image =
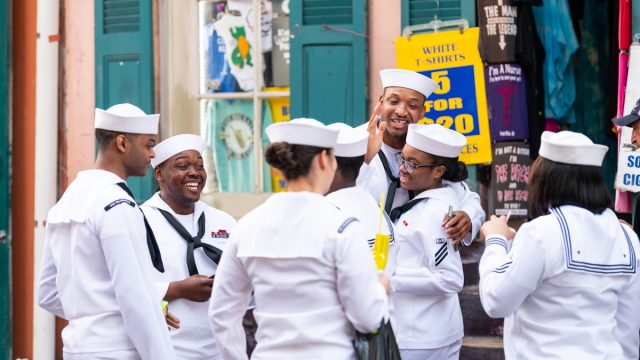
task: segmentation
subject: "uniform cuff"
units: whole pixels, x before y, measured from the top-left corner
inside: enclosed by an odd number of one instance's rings
[[[503,247],[507,252],[508,250],[508,240],[504,236],[496,234],[491,234],[486,238],[485,243],[485,247],[487,247],[491,245],[499,245]]]

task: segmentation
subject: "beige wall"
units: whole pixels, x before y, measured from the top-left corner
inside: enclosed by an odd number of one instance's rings
[[[59,173],[61,182],[59,186],[61,192],[76,176],[78,171],[92,167],[94,159],[95,147],[93,124],[95,101],[95,72],[94,0],[74,0],[63,2],[63,22],[61,48],[61,70],[60,87],[61,91],[60,118],[61,133],[60,144],[61,148]]]
[[[160,128],[161,138],[164,139],[173,135],[184,133],[192,133],[196,134],[200,132],[199,103],[197,99],[198,93],[199,70],[198,51],[198,9],[196,1],[173,0],[158,0],[160,72],[159,83],[155,86],[160,86],[160,109],[161,113]]]
[[[396,65],[395,56],[394,39],[401,35],[401,0],[369,0],[369,22],[368,20],[369,32],[368,62],[369,70],[368,83],[370,112],[372,111],[379,97],[382,93],[382,87],[379,75],[379,70],[387,68],[394,68]]]

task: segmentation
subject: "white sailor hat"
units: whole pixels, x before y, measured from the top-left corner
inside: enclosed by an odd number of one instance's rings
[[[106,110],[95,108],[95,117],[94,128],[126,133],[139,134],[158,134],[159,114],[154,114],[146,115],[140,108],[128,103],[123,103],[112,106]]]
[[[151,159],[151,164],[154,168],[170,158],[184,151],[190,150],[194,150],[203,155],[206,149],[206,145],[204,140],[200,136],[191,134],[180,134],[168,138],[156,145],[153,149],[155,153],[155,157]]]
[[[325,148],[334,148],[338,137],[338,130],[329,128],[322,123],[314,119],[304,118],[299,118],[284,122],[280,122],[269,125],[265,130],[270,142],[285,142],[291,144],[313,146]]]
[[[561,131],[557,133],[546,131],[541,135],[541,145],[539,151],[539,155],[547,159],[561,163],[568,164],[594,166],[601,166],[605,155],[608,150],[607,146],[595,144],[586,136],[580,133],[569,131]]]
[[[337,141],[334,152],[337,157],[354,157],[363,156],[366,152],[367,148],[368,136],[369,134],[361,128],[354,128],[344,123],[334,123],[326,126],[331,129],[337,129],[339,132]]]
[[[438,84],[425,75],[413,71],[401,69],[382,69],[380,73],[381,80],[384,88],[391,87],[401,87],[410,89],[418,92],[424,95],[425,98],[429,97],[438,86]]]
[[[407,144],[419,150],[434,155],[449,158],[454,158],[458,157],[463,147],[467,142],[465,136],[453,130],[444,127],[438,124],[425,125],[415,124],[410,124],[408,128],[408,132],[406,140]]]

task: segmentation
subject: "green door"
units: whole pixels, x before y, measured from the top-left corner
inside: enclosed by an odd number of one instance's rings
[[[298,0],[290,2],[291,58],[290,72],[291,84],[291,117],[310,117],[328,123],[340,121],[357,126],[367,120],[366,78],[367,74],[366,53],[366,0]]]
[[[476,22],[476,0],[450,0],[446,1],[428,0],[402,0],[401,16],[402,28],[411,25],[418,25],[428,23],[436,18],[443,21],[447,20],[466,19],[471,27],[475,26]]]
[[[0,16],[0,335],[0,359],[10,359],[12,339],[11,332],[12,327],[11,310],[11,247],[9,226],[10,222],[10,180],[9,125],[10,121],[9,106],[9,57],[9,37],[11,36],[10,15],[8,0],[0,0],[0,13],[5,15]]]
[[[97,0],[95,4],[96,14],[95,22],[96,74],[96,107],[104,109],[118,103],[126,102],[136,105],[147,113],[152,113],[154,109],[153,54],[152,21],[151,0]],[[153,194],[153,177],[150,169],[145,177],[132,177],[127,181],[138,202],[143,202]]]

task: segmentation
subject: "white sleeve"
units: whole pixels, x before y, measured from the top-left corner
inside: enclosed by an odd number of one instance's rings
[[[356,182],[357,186],[364,188],[367,188],[369,183],[374,175],[377,169],[370,164],[363,163],[361,167],[360,168]],[[372,160],[373,161],[375,160],[375,156]]]
[[[46,230],[46,235],[43,252],[37,295],[39,304],[42,308],[59,317],[65,318],[63,307],[59,297],[56,283],[57,275],[57,269],[52,256],[49,238],[51,229],[50,225]]]
[[[148,253],[137,254],[135,242],[138,242],[138,249],[147,248],[146,239],[136,238],[137,234],[144,233],[135,227],[143,227],[141,215],[138,208],[121,205],[112,208],[100,218],[98,232],[106,264],[110,274],[113,290],[122,315],[126,331],[142,359],[176,359],[163,315],[160,302],[150,290],[155,290],[151,287],[153,280],[150,276],[149,269],[144,270],[143,266],[152,266]],[[147,256],[139,260],[138,256]]]
[[[155,284],[158,294],[161,299],[165,299],[168,289],[170,282],[162,282],[156,281]]]
[[[209,322],[220,353],[223,359],[248,359],[246,351],[246,341],[244,329],[242,325],[242,319],[250,302],[252,289],[249,277],[237,256],[238,248],[232,232],[226,246],[217,270],[208,312]]]
[[[459,293],[464,284],[464,278],[462,264],[459,253],[454,248],[450,241],[446,240],[447,236],[441,226],[440,218],[435,216],[421,217],[426,219],[419,230],[412,235],[421,239],[426,262],[421,268],[411,268],[402,266],[398,261],[395,274],[392,278],[392,285],[395,292],[411,294],[434,295]]]
[[[480,200],[480,196],[476,193],[470,190],[467,184],[463,182],[448,183],[455,190],[460,206],[460,210],[466,213],[469,217],[472,223],[471,233],[467,234],[463,240],[463,243],[466,247],[470,245],[478,232],[485,219],[486,214],[482,208]]]
[[[365,241],[361,241],[364,237],[361,225],[356,222],[347,227],[341,235],[336,240],[336,259],[337,285],[338,295],[347,317],[356,329],[363,333],[368,333],[379,328],[383,317],[387,315],[388,311],[387,296],[383,286],[378,282],[375,264],[370,249]]]
[[[537,288],[543,277],[545,256],[544,250],[537,239],[533,238],[527,228],[523,225],[513,241],[513,247],[510,253],[507,252],[508,244],[506,238],[500,235],[488,235],[485,241],[485,250],[479,265],[480,278],[479,291],[481,302],[487,314],[492,317],[499,318],[511,315],[521,305],[525,298]],[[526,246],[526,256],[517,256],[523,253]]]
[[[635,273],[629,283],[618,295],[618,308],[616,314],[616,319],[617,325],[614,332],[615,337],[622,347],[625,359],[639,359],[640,339],[639,331],[640,327],[640,313],[637,308],[640,303],[640,274]],[[638,240],[632,229],[627,228],[627,232],[632,239],[634,245]],[[635,248],[637,254],[638,247]]]

